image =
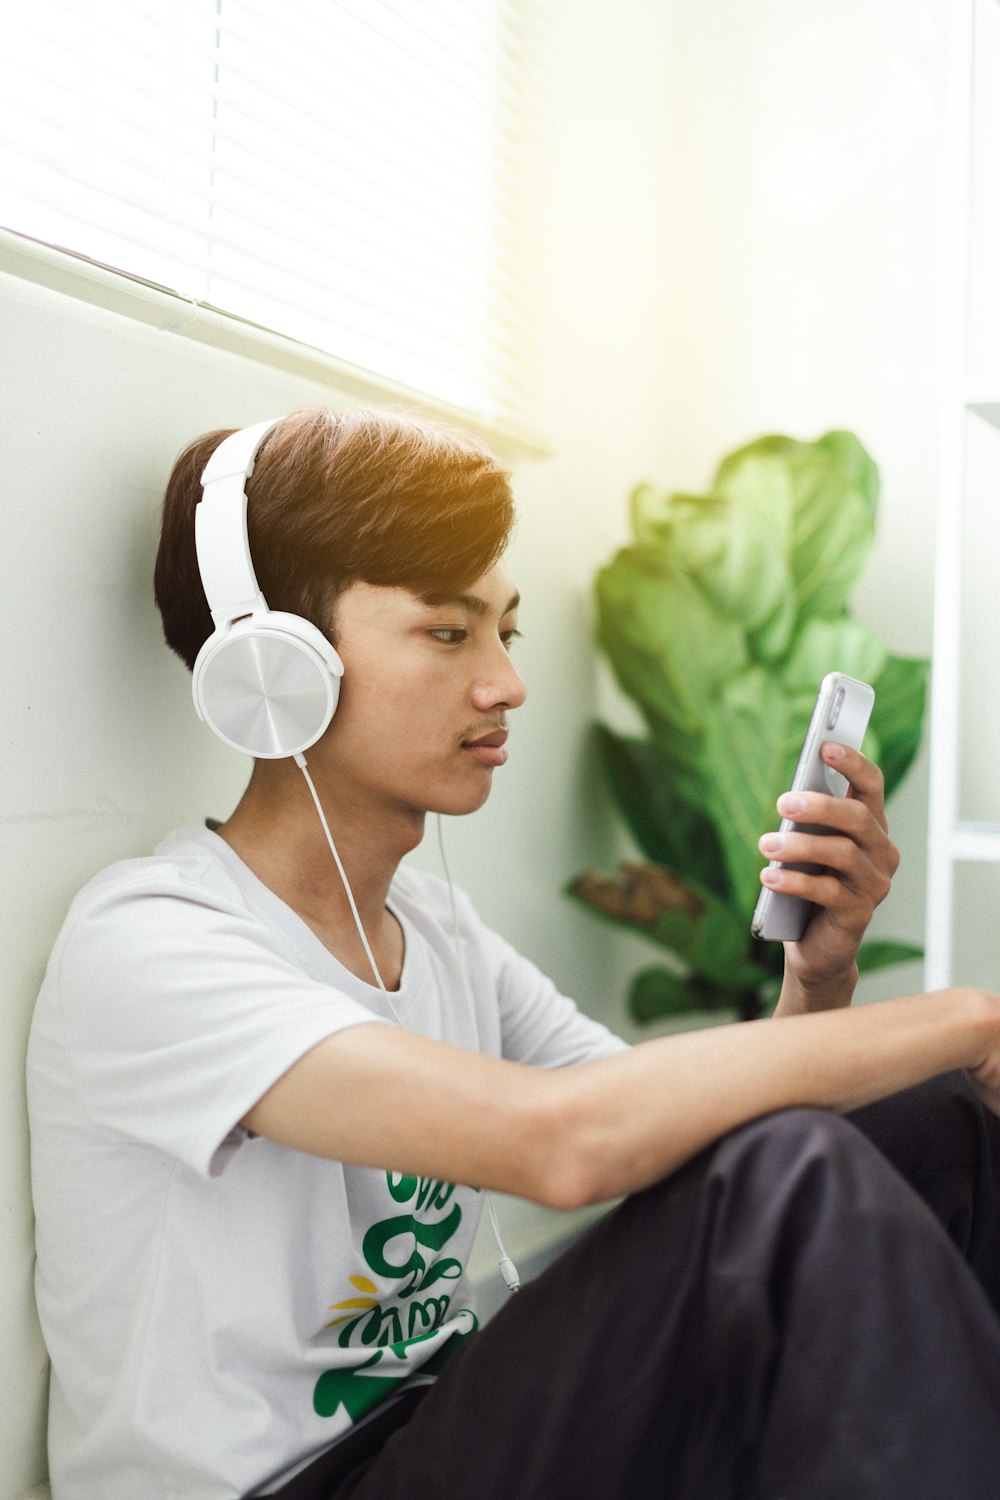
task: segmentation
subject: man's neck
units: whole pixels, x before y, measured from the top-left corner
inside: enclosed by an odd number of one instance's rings
[[[346,893],[303,773],[291,761],[258,762],[244,796],[219,833],[261,881],[300,916],[342,963],[370,983],[371,969],[360,942]],[[310,766],[310,773],[351,887],[361,920],[388,988],[396,987],[402,960],[401,933],[385,907],[390,885],[401,858],[419,843],[423,833],[424,815],[407,809],[367,806],[363,793],[325,781],[321,767]]]

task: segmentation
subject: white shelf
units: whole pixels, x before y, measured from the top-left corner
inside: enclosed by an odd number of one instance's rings
[[[942,213],[947,229],[948,272],[944,289],[949,330],[942,366],[943,432],[938,494],[932,694],[925,982],[930,989],[950,985],[963,970],[963,955],[955,953],[956,872],[960,863],[1000,863],[1000,824],[963,818],[960,800],[963,749],[969,736],[961,714],[967,698],[960,688],[967,657],[968,608],[992,610],[992,598],[970,600],[967,561],[970,538],[971,454],[981,446],[972,415],[1000,432],[1000,380],[992,334],[1000,308],[994,247],[1000,228],[993,192],[1000,160],[1000,115],[993,80],[1000,62],[1000,12],[992,0],[969,0],[954,9],[953,44],[949,61],[953,107],[950,112],[946,150],[950,165]]]
[[[973,399],[967,399],[966,405],[969,412],[979,416],[1000,430],[1000,394],[993,399],[978,396]]]
[[[953,861],[1000,862],[1000,824],[968,821],[960,821],[952,830],[950,853]]]

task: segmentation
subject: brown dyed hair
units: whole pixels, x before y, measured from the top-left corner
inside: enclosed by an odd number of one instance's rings
[[[263,441],[247,488],[249,545],[258,582],[270,608],[300,614],[330,636],[336,598],[353,582],[404,587],[430,603],[462,592],[500,559],[515,519],[508,474],[488,450],[470,436],[427,422],[371,409],[341,413],[309,408],[286,417]],[[197,564],[194,524],[195,507],[201,497],[200,476],[212,452],[232,428],[198,437],[178,458],[167,486],[153,583],[167,643],[190,667],[213,627]]]

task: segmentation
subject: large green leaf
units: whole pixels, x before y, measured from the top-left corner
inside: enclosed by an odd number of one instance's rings
[[[878,471],[854,435],[835,431],[811,444],[780,436],[765,437],[735,452],[721,463],[712,488],[755,511],[771,526],[776,546],[784,549],[792,575],[799,618],[840,615],[872,544]]]
[[[748,921],[759,890],[759,871],[763,863],[756,847],[759,836],[777,823],[776,798],[787,786],[787,765],[803,733],[808,714],[785,694],[776,676],[757,666],[729,680],[718,698],[707,707],[704,761],[705,809],[717,832],[723,851],[734,905]]]
[[[774,533],[753,508],[735,504],[725,495],[691,495],[663,493],[650,484],[639,484],[631,496],[631,518],[637,542],[670,550],[678,567],[699,585],[708,601],[726,618],[739,622],[748,634],[754,653],[768,661],[787,650],[795,625],[795,590],[789,568],[789,548],[775,545]]]
[[[836,429],[828,432],[816,442],[815,447],[828,455],[835,467],[865,508],[870,521],[874,522],[877,510],[880,488],[879,472],[876,464],[855,434],[846,430]]]
[[[872,718],[872,729],[878,738],[880,749],[878,762],[883,772],[887,796],[896,788],[910,766],[920,745],[930,663],[922,659],[908,659],[890,655],[878,676],[871,679],[876,695]]]
[[[796,495],[790,458],[801,446],[784,437],[764,437],[733,452],[722,461],[713,479],[712,490],[725,496],[733,503],[759,515],[770,532],[773,547],[785,560],[791,572],[794,546]]]
[[[677,794],[677,775],[651,742],[617,735],[605,726],[596,725],[597,742],[609,785],[619,808],[640,850],[653,862],[667,866],[696,885],[723,898],[729,893],[722,853],[714,827],[704,814],[687,805]]]
[[[666,912],[646,934],[653,940],[681,957],[695,974],[736,991],[756,989],[766,976],[766,970],[754,962],[748,928],[741,912],[711,902],[697,918],[680,911]]]
[[[717,986],[707,985],[694,976],[676,974],[659,965],[640,970],[632,979],[628,995],[628,1008],[633,1018],[642,1023],[662,1018],[718,1009],[719,990]]]
[[[690,577],[680,571],[664,547],[643,546],[624,549],[598,575],[596,583],[599,636],[624,690],[634,699],[653,726],[668,725],[678,739],[678,758],[688,759],[702,730],[706,692],[742,666],[747,656],[743,633],[735,623],[720,618]]]
[[[748,632],[747,640],[748,650],[754,659],[768,665],[776,664],[787,654],[793,639],[796,621],[796,603],[794,593],[790,588],[787,595],[775,611],[755,629]]]
[[[872,940],[862,943],[857,955],[858,970],[862,974],[869,973],[893,964],[921,959],[924,955],[924,948],[910,944],[888,940]]]
[[[765,997],[758,991],[735,992],[724,985],[713,984],[693,975],[678,975],[661,967],[652,967],[637,972],[630,985],[627,1002],[629,1010],[635,1020],[645,1022],[671,1017],[709,1012],[735,1012],[741,1019],[754,1019],[763,1009]]]
[[[649,487],[643,487],[632,500],[637,532],[670,552],[677,570],[695,582],[708,602],[724,618],[735,621],[748,630],[754,630],[779,613],[791,602],[792,582],[784,554],[774,548],[770,531],[754,511],[735,505],[721,495],[700,496],[681,494],[659,497],[653,520]],[[788,631],[793,622],[788,615]]]
[[[829,672],[836,671],[873,684],[884,670],[889,657],[887,648],[870,628],[859,621],[844,615],[832,620],[812,619],[806,622],[797,636],[795,644],[782,671],[782,679],[789,693],[813,698],[823,677]]]

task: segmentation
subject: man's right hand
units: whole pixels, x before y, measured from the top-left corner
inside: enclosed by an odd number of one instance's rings
[[[981,1063],[977,1066],[966,1069],[967,1077],[973,1090],[987,1108],[1000,1117],[1000,996],[988,995],[987,1000],[993,1003],[996,1013],[996,1039]]]

